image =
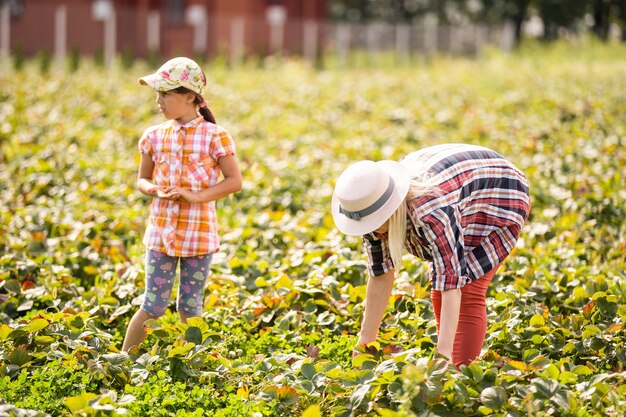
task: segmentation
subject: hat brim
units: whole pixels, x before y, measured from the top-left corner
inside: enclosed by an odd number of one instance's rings
[[[180,82],[172,81],[165,78],[158,73],[154,73],[140,78],[138,82],[142,85],[147,85],[151,87],[155,90],[160,92],[169,91],[173,90],[179,87],[185,87],[193,91],[195,90]]]
[[[331,205],[332,215],[336,226],[343,234],[354,236],[361,236],[372,232],[381,227],[392,215],[403,202],[408,192],[410,181],[410,175],[406,167],[397,161],[389,161],[388,160],[375,162],[393,178],[395,187],[392,194],[385,204],[373,213],[356,220],[350,218],[339,212],[340,204],[335,192],[333,192]]]
[[[150,74],[139,79],[139,83],[142,85],[146,85],[150,86],[154,88],[161,82],[162,82],[163,77],[158,74]]]

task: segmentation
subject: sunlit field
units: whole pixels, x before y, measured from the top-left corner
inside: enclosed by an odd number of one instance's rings
[[[203,63],[209,81],[206,96],[218,122],[234,136],[244,180],[244,190],[217,203],[223,249],[214,259],[202,317],[179,325],[173,300],[165,316],[151,323],[147,342],[128,354],[119,352],[128,320],[140,305],[144,283],[142,238],[150,201],[134,188],[139,159],[137,141],[145,128],[161,121],[151,89],[138,85],[137,78],[156,69],[141,62],[104,69],[85,58],[74,72],[54,67],[42,72],[40,60],[27,60],[19,71],[4,62],[0,81],[0,398],[17,408],[37,411],[27,415],[246,416],[545,416],[623,416],[626,412],[624,320],[626,309],[626,47],[560,44],[550,47],[532,45],[510,55],[489,51],[477,58],[418,58],[401,66],[386,58],[378,66],[354,65],[342,68],[329,59],[321,70],[299,61],[272,61],[230,69],[218,63]],[[447,369],[445,361],[433,357],[437,333],[430,303],[428,265],[406,254],[377,344],[367,354],[351,359],[361,320],[367,275],[360,239],[343,236],[335,229],[329,212],[334,180],[349,163],[362,159],[396,159],[422,147],[449,142],[466,142],[496,149],[526,173],[531,186],[532,212],[518,246],[493,280],[488,297],[489,328],[482,359],[460,370]]]

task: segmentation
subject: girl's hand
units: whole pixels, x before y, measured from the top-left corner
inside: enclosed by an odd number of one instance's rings
[[[156,196],[157,197],[163,199],[173,200],[176,198],[172,198],[171,193],[166,189],[160,187],[155,190],[157,191],[152,194]]]
[[[173,200],[180,200],[190,204],[197,203],[197,198],[196,193],[184,188],[178,187],[169,187],[165,189],[166,194],[166,198]]]
[[[153,186],[149,188],[145,191],[145,194],[155,197],[156,197],[159,189],[159,187],[155,186]]]

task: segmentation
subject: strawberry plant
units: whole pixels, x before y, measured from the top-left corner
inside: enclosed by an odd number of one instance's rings
[[[25,61],[20,69],[0,73],[0,409],[18,415],[81,415],[350,416],[622,416],[626,411],[626,352],[623,322],[626,315],[626,194],[622,183],[626,175],[626,119],[624,47],[618,45],[556,46],[527,48],[510,55],[490,53],[474,60],[435,58],[418,66],[314,70],[299,61],[229,69],[206,63],[210,108],[236,141],[245,184],[242,191],[217,203],[223,249],[214,258],[202,316],[180,325],[173,301],[163,318],[147,322],[148,338],[143,345],[125,354],[119,351],[128,321],[141,302],[144,280],[142,237],[149,200],[134,189],[138,161],[137,140],[144,128],[160,121],[151,94],[137,85],[137,78],[151,70],[143,63],[106,70],[85,60],[70,74],[51,67],[43,73],[37,62]],[[418,148],[444,142],[470,142],[498,150],[526,173],[531,184],[532,212],[519,244],[491,283],[488,300],[489,329],[481,358],[466,368],[453,369],[433,353],[436,337],[427,265],[406,255],[377,341],[352,357],[361,319],[367,279],[366,262],[359,239],[342,236],[333,226],[329,206],[335,178],[350,162],[360,159],[397,159]]]

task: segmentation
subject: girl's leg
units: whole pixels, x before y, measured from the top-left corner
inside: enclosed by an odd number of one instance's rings
[[[155,318],[143,310],[139,309],[133,316],[130,321],[127,330],[123,344],[122,351],[127,351],[131,348],[142,343],[145,340],[146,334],[143,326],[146,321]]]
[[[146,263],[145,267],[146,279],[144,298],[140,310],[136,312],[129,324],[123,345],[122,350],[126,351],[135,346],[140,344],[145,340],[146,334],[143,325],[147,320],[159,317],[163,315],[167,307],[171,295],[171,291],[174,281],[178,258],[169,256],[160,252],[148,250],[146,256]]]
[[[462,295],[460,312],[458,326],[456,331],[452,357],[452,361],[457,367],[462,364],[467,365],[477,358],[480,354],[486,333],[487,326],[486,305],[486,293],[489,285],[500,265],[497,266],[477,280],[464,286],[461,290]],[[441,311],[441,291],[431,291],[431,297],[435,314],[437,326],[439,332],[440,315]]]
[[[181,320],[184,324],[188,317],[200,316],[203,310],[204,291],[204,287],[210,271],[210,266],[212,258],[212,253],[200,256],[181,258],[181,272],[180,285],[178,293],[177,306]]]

